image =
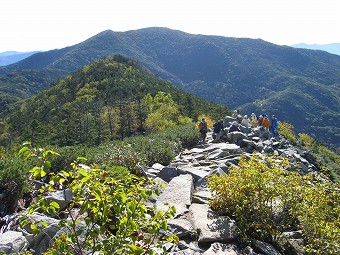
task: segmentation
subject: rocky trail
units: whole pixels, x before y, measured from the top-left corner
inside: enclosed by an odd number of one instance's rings
[[[302,151],[288,143],[283,137],[272,138],[270,133],[262,127],[252,128],[242,127],[241,132],[228,133],[226,127],[224,137],[216,143],[212,138],[212,132],[208,133],[207,141],[193,148],[185,150],[176,157],[168,167],[160,164],[155,164],[151,167],[144,169],[146,176],[166,185],[159,196],[149,201],[159,210],[165,210],[169,208],[163,203],[168,203],[176,207],[176,216],[169,221],[169,230],[179,236],[180,242],[175,246],[169,244],[167,248],[171,255],[211,255],[215,254],[236,255],[255,254],[275,255],[281,253],[271,245],[258,240],[253,240],[247,245],[241,244],[237,228],[237,223],[228,217],[216,214],[210,208],[208,202],[212,195],[207,186],[207,177],[214,174],[223,175],[227,173],[230,166],[237,165],[242,154],[249,158],[255,153],[261,155],[279,155],[287,157],[290,162],[297,163],[294,170],[304,173],[317,172],[317,166],[311,155],[307,151]],[[9,254],[29,249],[36,254],[41,254],[49,248],[54,237],[59,236],[62,230],[58,226],[59,220],[39,214],[33,214],[32,217],[37,221],[44,221],[49,224],[39,235],[33,236],[32,231],[13,226],[18,217],[14,215],[1,218],[2,226],[0,237],[0,251]],[[284,233],[287,243],[295,254],[299,254],[303,241],[299,232]],[[66,205],[73,195],[66,192],[61,192],[56,194],[51,194],[51,198],[62,205]],[[230,119],[225,119],[225,126],[230,125]]]

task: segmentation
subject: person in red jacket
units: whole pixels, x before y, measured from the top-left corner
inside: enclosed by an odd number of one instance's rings
[[[208,128],[207,127],[207,123],[203,117],[202,119],[198,126],[199,130],[200,134],[201,133],[202,140],[204,143],[207,135]]]
[[[265,127],[266,130],[269,130],[270,125],[270,121],[267,115],[264,115],[263,120],[261,125],[264,127]]]

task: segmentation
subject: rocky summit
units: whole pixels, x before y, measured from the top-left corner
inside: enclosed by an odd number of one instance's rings
[[[229,116],[224,122],[223,136],[217,141],[213,139],[212,131],[208,132],[206,141],[200,143],[194,147],[183,151],[167,166],[157,164],[143,169],[145,177],[154,179],[158,184],[166,184],[158,197],[150,199],[149,203],[159,210],[166,210],[169,204],[176,207],[175,217],[168,221],[169,231],[177,235],[181,241],[176,245],[169,244],[166,248],[171,255],[210,255],[217,254],[234,255],[257,254],[274,255],[281,253],[270,244],[257,240],[252,240],[248,244],[241,243],[236,222],[228,216],[218,214],[210,208],[209,201],[212,195],[207,185],[207,177],[213,175],[223,175],[228,173],[228,169],[232,166],[237,166],[242,154],[249,158],[254,154],[284,156],[291,162],[296,163],[294,169],[289,169],[304,174],[313,172],[319,174],[317,165],[310,154],[293,146],[282,136],[273,137],[264,127],[247,128],[240,126],[240,131],[229,133],[228,128],[234,120]],[[22,229],[15,223],[18,219],[17,215],[7,216],[1,219],[3,226],[0,233],[0,252],[11,254],[29,249],[36,254],[43,254],[51,245],[55,237],[60,235],[64,230],[58,227],[59,220],[50,218],[41,214],[34,214],[30,216],[37,222],[42,221],[49,223],[39,235],[33,236],[31,228]],[[285,242],[283,246],[289,246],[293,254],[302,254],[303,240],[300,231],[283,233]],[[72,193],[66,190],[57,194],[52,194],[47,198],[52,199],[64,207],[72,198]]]

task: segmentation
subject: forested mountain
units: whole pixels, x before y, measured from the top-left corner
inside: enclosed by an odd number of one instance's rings
[[[148,113],[148,106],[143,100],[146,95],[154,96],[161,91],[165,95],[169,94],[179,109],[177,116],[186,116],[196,119],[200,113],[215,115],[228,113],[227,107],[220,105],[216,105],[182,90],[169,82],[159,79],[137,62],[122,56],[118,55],[96,61],[90,65],[86,65],[80,70],[69,75],[64,79],[60,80],[53,86],[28,99],[24,103],[18,104],[14,111],[7,118],[7,124],[0,135],[3,145],[15,139],[28,140],[41,145],[56,144],[62,146],[81,144],[98,145],[105,141],[117,139],[134,134],[145,132],[145,120]],[[172,112],[165,112],[169,116]]]
[[[79,44],[62,49],[39,53],[15,64],[0,68],[0,92],[21,97],[29,97],[43,87],[48,87],[51,81],[75,70],[86,64],[109,55],[120,54],[136,59],[162,78],[169,79],[179,87],[189,92],[214,102],[226,105],[230,108],[240,108],[242,113],[249,114],[254,111],[258,114],[263,113],[276,114],[280,120],[286,120],[294,125],[297,132],[305,132],[328,143],[340,145],[340,123],[339,119],[340,105],[340,56],[321,51],[316,51],[272,44],[262,40],[231,38],[217,36],[195,35],[163,28],[149,28],[125,32],[105,31]]]
[[[0,53],[0,66],[3,66],[11,64],[17,62],[34,54],[38,52],[39,51],[27,52],[23,52],[7,51],[9,52],[4,52]]]

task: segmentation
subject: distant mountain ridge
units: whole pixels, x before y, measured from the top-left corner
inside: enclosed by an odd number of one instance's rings
[[[11,51],[8,51],[0,53],[0,66],[4,66],[17,62],[30,56],[40,51],[22,52]]]
[[[302,48],[316,50],[321,50],[326,51],[330,53],[335,54],[340,56],[340,43],[322,44],[309,44],[302,43],[298,44],[295,44],[291,46],[297,48]]]
[[[217,36],[195,35],[165,28],[148,28],[124,32],[115,32],[108,30],[98,34],[79,44],[66,48],[36,54],[26,59],[11,65],[0,68],[0,92],[8,94],[14,88],[17,96],[26,97],[36,93],[40,88],[47,87],[54,79],[62,77],[93,61],[110,55],[119,54],[127,56],[140,62],[156,74],[175,83],[178,87],[216,103],[223,104],[231,108],[240,108],[242,113],[247,114],[254,110],[257,114],[263,113],[276,114],[281,119],[287,120],[295,126],[297,132],[306,132],[328,143],[340,145],[340,125],[339,121],[340,103],[340,56],[321,51],[314,51],[284,46],[279,46],[262,40],[231,38]],[[21,81],[13,85],[13,79]],[[26,70],[34,70],[34,75]]]

